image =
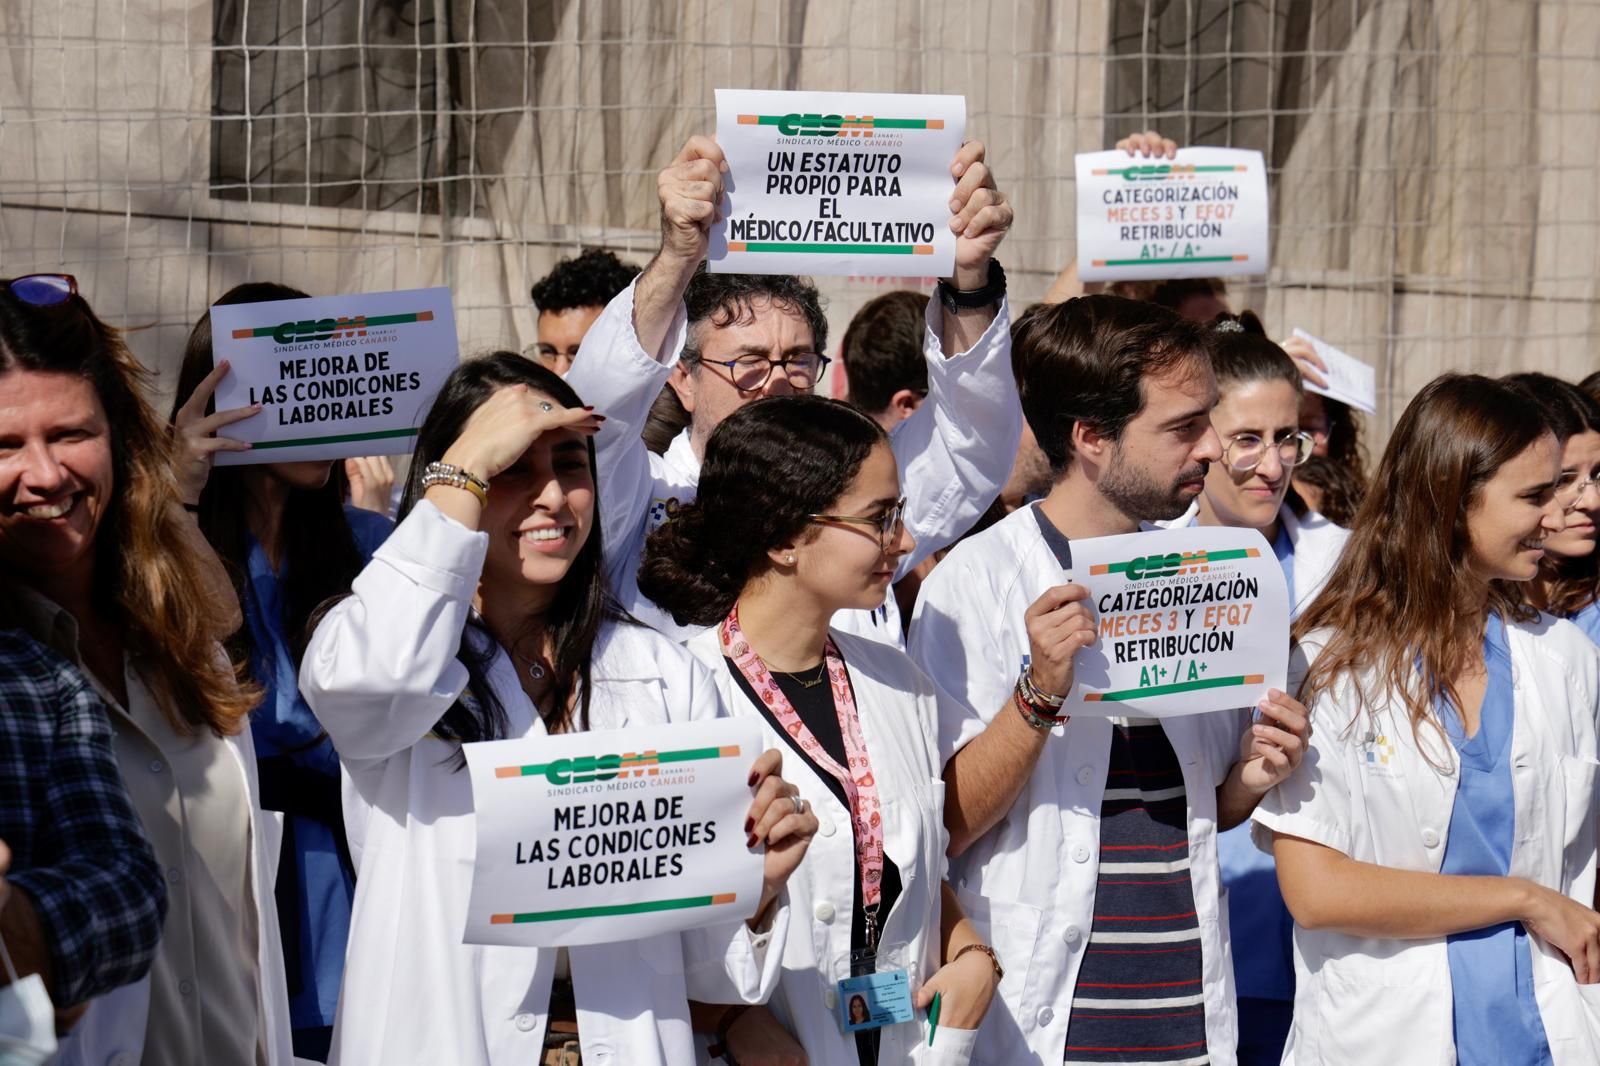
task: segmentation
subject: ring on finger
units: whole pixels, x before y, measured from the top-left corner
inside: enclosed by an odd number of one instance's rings
[[[794,808],[794,814],[803,815],[806,810],[806,802],[797,792],[789,796]]]

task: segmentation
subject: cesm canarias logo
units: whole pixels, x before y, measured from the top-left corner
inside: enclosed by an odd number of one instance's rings
[[[268,338],[280,345],[304,344],[342,338],[365,337],[369,329],[433,321],[433,310],[423,310],[419,312],[377,316],[345,316],[282,322],[275,325],[240,328],[232,331],[233,340]]]
[[[1093,168],[1091,173],[1096,176],[1119,176],[1126,182],[1160,182],[1187,179],[1206,173],[1242,173],[1248,171],[1248,166],[1239,164],[1204,165],[1171,163],[1167,164],[1144,164],[1115,168]]]
[[[783,115],[739,114],[737,122],[742,125],[775,126],[780,134],[787,136],[804,136],[856,138],[871,138],[875,131],[900,130],[943,130],[944,119],[889,118],[870,116],[851,116],[815,113],[790,113]]]
[[[651,750],[633,753],[610,753],[559,758],[547,763],[514,765],[495,767],[496,778],[542,777],[552,786],[561,787],[631,778],[656,777],[688,763],[716,758],[737,757],[741,751],[738,745],[666,751]]]
[[[1254,548],[1211,550],[1134,557],[1127,561],[1092,565],[1090,574],[1097,575],[1122,573],[1129,582],[1167,577],[1187,573],[1207,573],[1211,564],[1234,560],[1259,557],[1259,550]]]

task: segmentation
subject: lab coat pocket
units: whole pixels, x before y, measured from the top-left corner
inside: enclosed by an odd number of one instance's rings
[[[1565,860],[1564,866],[1569,879],[1592,856],[1596,846],[1596,828],[1597,808],[1595,786],[1600,764],[1594,760],[1580,756],[1562,756],[1560,784],[1563,791],[1564,815],[1563,852]]]
[[[1042,917],[1039,909],[1023,903],[988,899],[965,888],[958,888],[957,895],[964,913],[973,924],[980,939],[992,946],[1005,972],[980,1028],[982,1050],[977,1062],[998,1064],[1022,1061],[1028,1053],[1016,1017],[1036,1008],[1026,998]]]
[[[966,1066],[971,1061],[977,1041],[978,1031],[941,1026],[935,1030],[931,1047],[927,1048],[927,1054],[921,1057],[920,1061],[936,1066]]]
[[[1358,948],[1344,955],[1323,959],[1320,979],[1324,987],[1318,999],[1322,1014],[1317,1025],[1316,1055],[1305,1060],[1332,1066],[1395,1061],[1396,1042],[1403,1039],[1406,1051],[1400,1058],[1409,1066],[1425,1066],[1429,1063],[1446,1064],[1454,1061],[1454,1040],[1448,968],[1440,957],[1445,950],[1443,943],[1380,943],[1381,958]]]

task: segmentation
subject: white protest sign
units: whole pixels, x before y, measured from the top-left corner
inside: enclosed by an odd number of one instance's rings
[[[1193,527],[1072,541],[1072,580],[1090,589],[1099,639],[1075,657],[1075,681],[1062,713],[1102,716],[1168,717],[1254,705],[1269,688],[1285,689],[1287,668],[1289,613],[1286,581],[1272,549],[1257,530],[1228,527]]]
[[[953,274],[956,237],[949,228],[949,204],[955,181],[949,170],[965,135],[965,101],[963,96],[737,90],[716,90],[718,142],[729,164],[721,221],[713,227],[708,260],[712,272],[944,277]]]
[[[438,288],[214,306],[210,310],[214,359],[232,364],[214,395],[217,411],[262,402],[261,413],[223,428],[222,435],[252,443],[251,451],[216,453],[216,464],[229,465],[332,459],[410,451],[419,426],[444,380],[459,362],[458,345],[449,288]]]
[[[1329,383],[1327,387],[1318,386],[1307,379],[1303,384],[1307,390],[1354,407],[1369,414],[1376,414],[1376,382],[1375,369],[1301,329],[1296,328],[1292,335],[1310,343],[1327,368],[1323,375]]]
[[[1077,209],[1077,259],[1080,278],[1087,281],[1162,279],[1266,274],[1268,267],[1268,196],[1265,164],[1260,151],[1195,147],[1178,150],[1176,160],[1136,156],[1117,150],[1076,155]]]
[[[466,943],[547,947],[612,942],[749,918],[758,907],[764,859],[761,853],[747,848],[742,828],[753,798],[747,776],[762,748],[759,722],[741,718],[465,744],[476,815],[477,849],[465,936]]]

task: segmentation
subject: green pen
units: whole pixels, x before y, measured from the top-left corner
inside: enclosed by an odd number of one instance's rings
[[[941,992],[936,992],[930,1005],[928,1017],[929,1017],[930,1029],[928,1041],[930,1047],[933,1043],[940,1012]]]

